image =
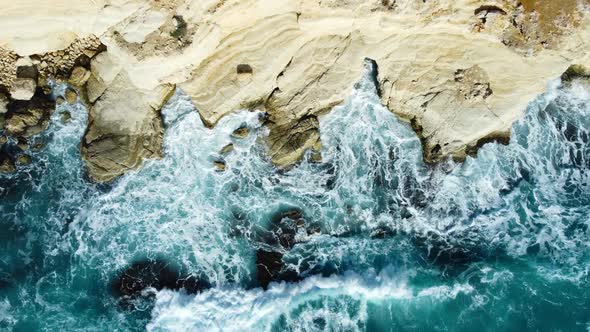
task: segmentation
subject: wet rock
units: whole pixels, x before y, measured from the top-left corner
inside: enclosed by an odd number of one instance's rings
[[[5,127],[6,133],[12,136],[16,136],[29,137],[45,130],[49,123],[49,118],[55,107],[54,102],[41,92],[37,91],[30,101],[14,101],[9,104],[9,111],[6,115],[6,120]]]
[[[249,134],[249,130],[248,127],[244,126],[242,126],[237,129],[233,131],[232,136],[236,138],[242,139],[246,138]]]
[[[65,92],[65,99],[68,103],[68,104],[72,105],[76,103],[78,99],[78,95],[76,91],[70,88],[67,88]]]
[[[279,125],[269,124],[270,132],[268,138],[269,153],[272,161],[276,166],[283,169],[292,166],[300,161],[306,151],[320,145],[319,120],[314,116],[307,116],[294,123],[288,123]]]
[[[295,209],[280,212],[274,215],[271,221],[271,225],[270,229],[272,234],[277,237],[278,243],[283,248],[288,250],[292,249],[295,244],[304,240],[305,235],[307,235],[306,230],[306,223],[302,211]]]
[[[213,162],[214,166],[218,172],[224,172],[226,169],[226,165],[225,161],[221,160],[217,160]]]
[[[278,281],[295,282],[301,280],[301,277],[293,270],[285,268],[285,265],[283,261],[283,253],[276,251],[272,251],[261,249],[256,252],[257,279],[261,287],[262,287],[266,290],[270,282]]]
[[[72,117],[70,112],[66,111],[64,111],[61,115],[61,120],[63,124],[70,122],[70,121]]]
[[[221,155],[225,155],[231,153],[233,150],[234,152],[234,145],[231,143],[223,147],[219,152]]]
[[[18,137],[17,140],[17,144],[18,148],[22,151],[27,151],[29,148],[29,143],[27,139],[23,137]]]
[[[275,281],[285,281],[292,282],[302,280],[298,273],[287,265],[283,259],[284,254],[290,250],[297,244],[307,241],[309,235],[315,234],[319,233],[319,228],[311,226],[307,223],[301,210],[294,208],[290,208],[276,212],[271,218],[268,231],[262,235],[261,240],[265,245],[256,252],[257,279],[260,285],[266,289],[269,283]]]
[[[6,155],[2,154],[0,154],[0,174],[11,174],[16,172],[16,167],[13,160]]]
[[[121,272],[111,283],[110,288],[114,295],[121,298],[123,302],[122,304],[131,309],[132,307],[131,301],[138,298],[151,295],[142,291],[150,288],[157,290],[167,289],[176,290],[184,289],[188,294],[195,294],[205,289],[209,288],[209,283],[191,275],[184,275],[180,270],[164,260],[160,259],[153,260],[143,260],[135,262]]]
[[[17,162],[18,165],[24,165],[22,166],[28,165],[32,163],[32,161],[31,157],[27,154],[20,154],[17,158],[16,162]]]

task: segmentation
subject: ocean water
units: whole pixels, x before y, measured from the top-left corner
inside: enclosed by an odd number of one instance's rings
[[[242,111],[222,119],[215,129],[205,128],[187,96],[179,90],[162,112],[166,126],[164,159],[150,161],[107,186],[88,182],[78,148],[88,119],[84,106],[58,106],[48,130],[36,138],[46,143],[43,149],[32,154],[33,163],[13,175],[0,176],[0,331],[342,331],[524,331],[590,331],[590,91],[577,83],[567,88],[557,80],[548,85],[546,92],[531,102],[522,119],[513,125],[510,145],[488,144],[462,164],[449,161],[433,166],[423,164],[420,141],[410,127],[380,105],[369,64],[367,74],[358,81],[346,103],[321,118],[322,162],[313,162],[309,156],[290,171],[277,171],[268,160],[263,141],[268,131],[262,124],[263,113]],[[114,287],[125,270],[139,262],[172,271],[187,289],[152,287],[124,297]],[[265,290],[258,279],[257,261],[260,250],[280,250],[284,268],[297,275],[297,281],[273,280]],[[279,249],[268,237],[274,219],[292,210],[300,211],[306,230],[298,229],[293,247]],[[243,139],[232,136],[234,129],[249,127],[249,135]],[[223,157],[218,151],[231,142],[235,149]],[[223,158],[226,171],[218,172],[213,163]],[[70,123],[61,122],[62,111],[73,114]]]

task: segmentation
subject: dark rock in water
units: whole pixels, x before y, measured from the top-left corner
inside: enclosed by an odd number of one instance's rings
[[[279,213],[274,216],[271,221],[271,232],[277,236],[280,245],[287,250],[293,248],[293,247],[297,241],[296,236],[299,230],[300,229],[305,227],[305,221],[302,212],[297,209],[290,210]]]
[[[120,274],[111,284],[111,290],[117,296],[122,298],[125,306],[129,306],[129,301],[143,296],[142,292],[148,288],[153,288],[157,290],[167,289],[178,290],[183,289],[188,293],[194,294],[203,290],[209,287],[208,283],[193,276],[183,275],[180,270],[164,260],[158,259],[154,260],[144,260],[133,263]]]
[[[8,156],[4,154],[0,153],[0,174],[10,174],[16,172],[16,167],[14,161]]]
[[[283,261],[283,256],[282,252],[259,249],[256,254],[257,279],[260,285],[266,290],[270,282],[275,281],[283,281],[294,282],[302,279],[295,271],[286,267]]]
[[[49,123],[49,118],[55,107],[55,102],[51,100],[51,96],[45,95],[39,88],[31,100],[24,101],[18,100],[11,101],[8,105],[8,111],[5,116],[6,117],[5,128],[7,134],[16,137],[29,137],[38,134],[46,129]]]
[[[416,246],[423,252],[423,257],[426,262],[439,266],[447,270],[451,270],[454,268],[462,269],[472,263],[480,261],[485,258],[484,248],[476,243],[474,239],[466,238],[455,235],[442,236],[433,232],[424,235],[414,236],[413,241]]]
[[[295,208],[289,208],[275,213],[271,218],[268,232],[263,234],[261,241],[270,248],[259,249],[256,254],[257,276],[258,281],[261,286],[266,289],[269,283],[273,281],[297,281],[302,279],[297,272],[287,267],[283,259],[284,253],[292,248],[298,243],[302,242],[307,235],[319,233],[316,227],[307,227],[302,210]]]

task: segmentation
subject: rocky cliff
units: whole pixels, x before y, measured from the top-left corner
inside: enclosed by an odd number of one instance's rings
[[[319,150],[319,117],[344,101],[353,85],[361,76],[365,59],[372,59],[378,69],[376,80],[383,104],[400,117],[410,122],[422,140],[425,160],[433,163],[450,156],[459,161],[485,143],[496,140],[506,143],[511,124],[520,117],[528,102],[543,91],[548,81],[559,77],[571,64],[589,64],[590,17],[585,14],[590,0],[538,1],[498,0],[494,1],[462,0],[176,0],[89,0],[72,3],[53,0],[40,4],[31,0],[10,4],[0,15],[1,113],[12,100],[33,98],[37,87],[42,88],[49,77],[66,80],[76,88],[90,108],[88,129],[82,143],[82,152],[92,178],[97,181],[108,181],[141,164],[142,159],[160,156],[163,130],[159,112],[176,85],[190,95],[205,124],[213,127],[221,117],[244,108],[259,108],[267,111],[269,157],[279,168],[286,168],[297,162],[307,149]],[[2,118],[11,118],[16,111],[9,111]],[[41,21],[47,28],[38,29]]]

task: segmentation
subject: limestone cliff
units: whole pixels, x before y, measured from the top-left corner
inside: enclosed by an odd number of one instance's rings
[[[548,81],[557,78],[573,63],[589,63],[590,18],[586,14],[589,0],[540,1],[495,0],[214,0],[87,0],[68,7],[61,4],[34,9],[33,1],[27,0],[10,6],[0,17],[1,64],[8,67],[20,57],[30,56],[34,62],[43,58],[32,55],[68,49],[77,38],[93,34],[98,36],[108,55],[91,56],[89,73],[80,69],[70,80],[83,87],[92,106],[89,127],[83,143],[83,152],[91,174],[98,181],[108,180],[140,164],[141,159],[159,155],[161,140],[158,110],[174,84],[189,94],[206,125],[214,126],[221,117],[243,108],[261,108],[266,111],[271,132],[268,139],[269,155],[278,167],[288,167],[297,161],[306,150],[320,147],[317,117],[343,102],[362,73],[364,59],[372,59],[378,67],[377,81],[384,106],[411,123],[423,141],[425,159],[432,163],[448,156],[460,160],[486,142],[496,140],[507,141],[511,124],[520,117],[528,102],[543,91]],[[33,18],[50,24],[45,32],[30,29]],[[95,161],[114,151],[118,160]],[[159,102],[151,103],[145,100],[152,94],[161,96]],[[105,143],[99,137],[126,137]],[[116,95],[123,90],[135,103]],[[80,22],[75,27],[63,22]]]

